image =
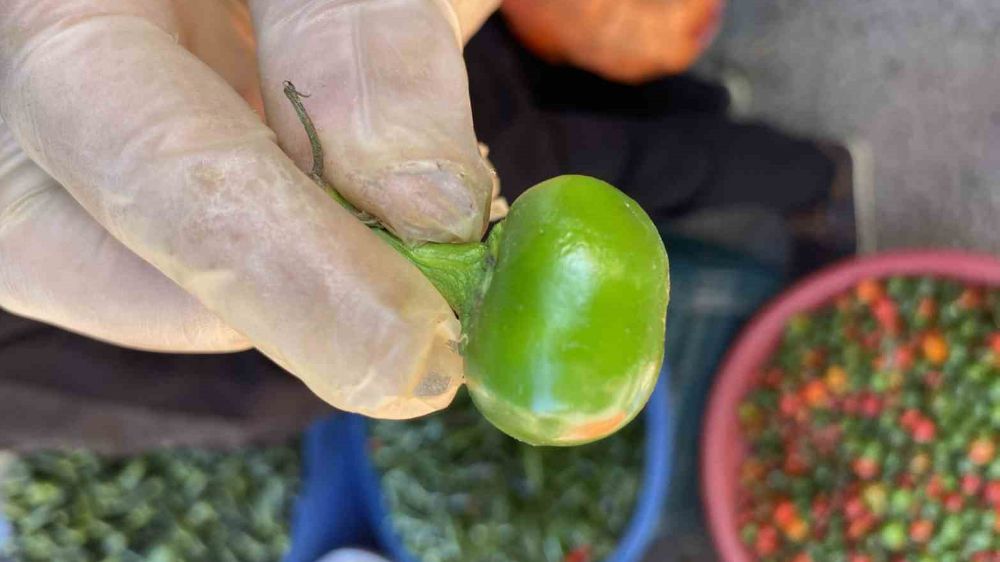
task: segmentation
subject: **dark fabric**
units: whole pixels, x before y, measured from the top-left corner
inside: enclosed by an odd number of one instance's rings
[[[249,404],[236,400],[224,400],[219,397],[239,396],[255,390],[262,382],[278,375],[278,370],[261,361],[252,353],[211,356],[169,356],[132,351],[108,345],[3,314],[0,324],[0,345],[3,351],[5,381],[28,384],[45,389],[57,389],[85,398],[125,401],[146,408],[178,408],[190,414],[216,416],[227,418],[248,416]],[[197,392],[193,392],[189,381],[198,378]],[[116,368],[86,368],[81,365],[112,366]],[[223,372],[226,376],[211,376]]]
[[[834,165],[812,142],[787,135],[760,124],[737,124],[727,117],[729,102],[725,88],[687,76],[673,77],[634,87],[611,83],[577,69],[551,66],[535,58],[513,40],[500,18],[494,17],[466,48],[471,96],[478,136],[491,148],[490,156],[500,175],[504,194],[511,200],[533,184],[558,174],[579,173],[603,178],[632,196],[655,218],[676,217],[698,209],[753,203],[786,214],[805,210],[825,201],[834,175]]]
[[[331,409],[296,380],[256,352],[212,356],[156,354],[118,348],[0,311],[0,448],[30,449],[60,446],[85,446],[109,453],[121,453],[168,445],[216,446],[233,447],[249,442],[280,441]]]
[[[503,182],[504,193],[510,200],[538,181],[564,173],[583,173],[603,178],[627,192],[656,218],[667,219],[690,215],[696,210],[751,204],[786,214],[818,203],[828,188],[832,165],[810,143],[791,138],[761,125],[736,125],[725,118],[728,102],[724,89],[689,77],[672,78],[633,88],[609,83],[575,69],[550,67],[531,57],[513,41],[498,18],[493,19],[466,49],[476,131],[488,145]],[[165,444],[233,444],[294,431],[328,409],[301,384],[255,352],[218,356],[185,356],[156,354],[120,349],[0,312],[0,448],[85,444],[103,449],[129,450]]]

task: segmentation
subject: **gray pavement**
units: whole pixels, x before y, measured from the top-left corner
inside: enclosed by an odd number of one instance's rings
[[[734,0],[729,3],[725,26],[715,45],[699,67],[707,75],[741,74],[751,88],[745,109],[748,116],[760,118],[797,133],[850,141],[870,166],[858,189],[864,245],[881,249],[935,245],[971,248],[1000,253],[1000,56],[1000,2],[994,0]]]

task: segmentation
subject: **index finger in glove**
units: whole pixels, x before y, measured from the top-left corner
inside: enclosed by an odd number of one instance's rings
[[[461,52],[458,16],[447,0],[251,0],[256,32],[262,91],[269,122],[284,148],[304,170],[310,168],[312,157],[309,140],[282,91],[286,80],[310,96],[304,101],[324,150],[324,177],[354,205],[376,216],[402,239],[455,242],[479,240],[485,229],[495,173],[479,152],[473,127],[466,72]],[[477,14],[474,2],[465,1],[462,13],[473,19]]]
[[[459,324],[445,302],[425,278],[311,182],[278,147],[271,132],[236,92],[174,40],[175,31],[168,5],[138,0],[65,1],[61,0],[6,0],[0,9],[0,113],[28,155],[66,188],[82,206],[117,239],[180,285],[275,361],[297,375],[319,395],[340,408],[381,417],[412,417],[443,407],[450,401],[461,379],[461,360],[452,343],[459,337]]]

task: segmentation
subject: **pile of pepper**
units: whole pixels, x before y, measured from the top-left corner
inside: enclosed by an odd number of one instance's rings
[[[750,450],[740,471],[739,515],[743,541],[761,562],[1000,562],[1000,328],[1000,289],[968,286],[932,278],[899,277],[864,281],[829,307],[791,319],[774,358],[740,406],[739,415]]]
[[[408,422],[373,421],[369,445],[374,463],[381,473],[382,490],[390,511],[391,523],[416,562],[601,562],[609,556],[631,518],[641,482],[644,433],[639,419],[605,440],[589,445],[571,448],[539,448],[519,442],[498,431],[476,411],[464,390],[448,409],[431,416]]]
[[[222,452],[184,450],[161,451],[124,459],[104,458],[85,451],[40,453],[24,456],[5,469],[0,494],[0,504],[15,531],[7,553],[17,562],[278,562],[284,555],[290,543],[288,524],[291,506],[298,487],[300,460],[297,446],[289,446]]]

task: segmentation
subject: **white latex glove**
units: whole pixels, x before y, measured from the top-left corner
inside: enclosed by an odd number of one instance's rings
[[[328,554],[316,562],[390,562],[384,558],[368,552],[354,549],[341,549]]]
[[[471,35],[498,0],[416,0],[254,0],[250,5],[234,0],[0,0],[0,308],[121,345],[150,350],[185,352],[226,352],[255,346],[336,407],[379,417],[407,418],[447,406],[462,379],[462,362],[453,345],[461,329],[444,300],[421,274],[324,193],[304,173],[306,139],[281,91],[286,79],[311,96],[305,100],[325,146],[327,179],[358,206],[376,215],[405,239],[476,240],[482,233],[494,179],[475,142],[459,37]],[[263,123],[264,107],[277,135]]]

